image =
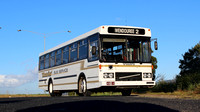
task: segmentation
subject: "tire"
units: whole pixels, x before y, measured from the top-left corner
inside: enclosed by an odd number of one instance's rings
[[[78,95],[81,96],[90,96],[89,92],[87,90],[87,83],[85,77],[81,76],[78,81]]]
[[[55,97],[55,93],[53,89],[53,82],[50,80],[48,87],[49,94],[51,97]]]
[[[122,90],[122,92],[121,90],[122,96],[130,96],[131,94],[132,89],[125,89],[127,90]]]
[[[53,90],[53,83],[54,82],[50,81],[48,87],[49,94],[51,97],[55,97],[55,96],[59,97],[62,96],[62,92]]]

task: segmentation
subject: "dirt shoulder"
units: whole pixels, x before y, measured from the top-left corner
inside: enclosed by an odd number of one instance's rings
[[[145,97],[160,98],[167,98],[178,99],[176,98],[181,99],[193,99],[200,100],[200,94],[196,94],[192,92],[188,92],[178,91],[177,92],[169,93],[159,92],[161,93],[147,93],[143,94],[145,93],[141,94],[136,94],[138,93],[134,94],[131,95],[137,95],[141,97]]]

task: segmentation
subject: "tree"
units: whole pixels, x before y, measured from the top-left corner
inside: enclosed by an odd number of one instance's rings
[[[151,57],[152,61],[153,68],[152,72],[155,76],[156,71],[154,70],[156,70],[158,66],[157,65],[157,58],[153,56]]]
[[[185,89],[189,89],[191,86],[196,87],[200,82],[200,43],[198,43],[198,44],[194,46],[194,47],[190,49],[183,55],[183,59],[180,59],[179,61],[180,65],[179,68],[181,69],[180,74],[176,76],[176,81],[178,88],[183,90]]]
[[[198,44],[193,47],[193,48],[188,50],[188,52],[187,52],[183,55],[183,59],[180,59],[179,61],[180,65],[179,68],[181,69],[180,74],[181,76],[184,75],[196,73],[200,73],[200,43],[198,43]]]
[[[155,76],[156,70],[158,66],[157,65],[157,58],[153,56],[151,56],[151,60],[153,67],[152,72],[153,76],[153,80],[155,80]],[[151,53],[153,53],[153,50],[151,48]]]

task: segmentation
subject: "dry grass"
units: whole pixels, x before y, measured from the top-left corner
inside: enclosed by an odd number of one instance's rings
[[[198,99],[199,101],[200,97],[200,94],[195,94],[195,92],[191,91],[174,91],[176,92],[168,93],[160,92],[156,93],[148,92],[150,93],[140,94],[135,94],[133,95],[138,95],[142,97],[148,97],[163,98],[172,98],[187,99]]]
[[[17,95],[13,94],[14,95],[10,94],[12,95],[2,94],[1,93],[0,98],[10,98],[23,97],[49,97],[49,95],[47,94],[15,94]]]
[[[121,93],[119,92],[97,92],[99,93],[94,93],[90,96],[112,96],[121,95]]]
[[[157,92],[157,93],[154,92],[150,92],[142,94],[132,93],[132,95],[137,95],[141,97],[146,97],[161,98],[172,98],[187,99],[195,99],[200,100],[200,94],[196,94],[195,92],[191,91],[176,91],[172,93]],[[51,97],[47,94],[18,94],[14,95],[14,94],[12,95],[0,94],[0,98],[9,98],[24,97]],[[106,92],[104,93],[100,92],[96,94],[92,94],[92,96],[106,96],[121,95],[121,93],[117,92],[111,93],[113,92]]]

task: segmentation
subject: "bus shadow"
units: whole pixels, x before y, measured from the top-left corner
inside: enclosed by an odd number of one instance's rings
[[[26,100],[10,100],[12,101],[8,100],[10,101],[0,101],[0,104],[6,104],[13,103],[17,103],[25,101]]]
[[[146,103],[138,103],[140,102],[134,103],[125,103],[117,101],[96,100],[88,100],[86,101],[81,101],[69,102],[54,104],[43,106],[34,107],[16,111],[19,112],[67,112],[79,112],[77,111],[86,112],[148,112],[177,112],[179,111],[175,110],[165,107],[158,105]]]

